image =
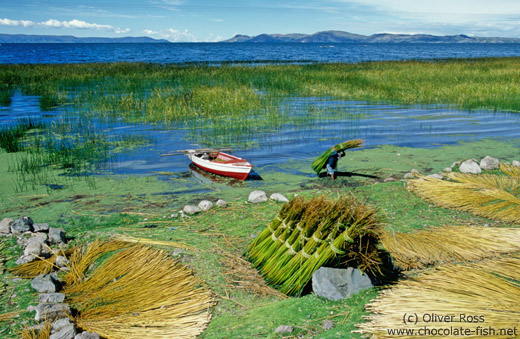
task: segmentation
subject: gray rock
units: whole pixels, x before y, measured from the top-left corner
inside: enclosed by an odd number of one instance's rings
[[[18,235],[26,232],[30,232],[34,229],[32,227],[33,223],[33,220],[29,217],[25,216],[15,220],[11,225],[11,231],[14,235]]]
[[[69,265],[70,261],[64,256],[57,256],[55,261],[55,265],[59,267],[60,268],[67,267]]]
[[[33,226],[34,232],[48,232],[49,230],[49,224],[47,223],[34,223]]]
[[[42,293],[53,293],[58,291],[59,289],[60,284],[57,278],[52,274],[41,274],[36,277],[31,281],[31,285],[37,292]]]
[[[270,197],[271,200],[274,200],[280,202],[289,202],[289,199],[287,198],[283,195],[279,193],[273,193]]]
[[[51,335],[50,335],[49,339],[74,339],[77,333],[75,324],[71,323],[71,324],[65,326],[60,330]]]
[[[326,318],[323,322],[323,330],[328,330],[333,328],[334,326],[333,322],[327,319]]]
[[[452,172],[452,168],[450,167],[448,167],[443,170],[443,171],[448,173],[451,172]]]
[[[28,241],[27,245],[24,250],[24,256],[28,256],[41,257],[44,244],[44,239],[40,237],[33,237],[28,240]]]
[[[472,159],[471,159],[464,161],[459,168],[460,172],[464,173],[479,174],[483,171],[481,169],[480,167],[476,161]]]
[[[52,325],[52,330],[50,330],[54,333],[59,331],[64,328],[64,327],[72,324],[72,323],[69,318],[63,318],[56,320]]]
[[[42,303],[62,303],[65,299],[65,294],[61,293],[40,293],[39,296],[39,302]]]
[[[183,212],[188,215],[193,215],[199,212],[201,212],[200,208],[196,206],[192,205],[187,205],[183,207]]]
[[[513,167],[514,166],[520,167],[520,161],[514,160],[512,162]]]
[[[50,227],[48,233],[48,240],[51,244],[55,244],[66,243],[66,233],[63,228],[56,228]]]
[[[480,160],[480,168],[484,170],[489,170],[498,169],[499,167],[500,162],[499,160],[495,158],[490,156],[487,156]]]
[[[391,177],[387,177],[389,178],[385,178],[383,181],[383,182],[388,183],[388,182],[392,182],[396,181],[396,179]]]
[[[216,203],[216,205],[220,207],[224,207],[227,206],[227,202],[226,201],[222,199],[218,199]]]
[[[78,334],[77,334],[75,338],[73,339],[100,339],[100,335],[96,333],[86,331]]]
[[[35,311],[36,311],[35,320],[38,322],[50,319],[55,319],[61,317],[67,317],[70,313],[70,308],[68,304],[60,303],[56,304],[52,303],[41,303],[36,306]]]
[[[10,218],[4,218],[0,223],[0,235],[6,235],[11,233],[11,225],[13,224],[14,220]]]
[[[294,329],[292,326],[284,325],[280,325],[275,329],[275,333],[291,333],[295,330]]]
[[[203,200],[199,202],[198,207],[199,209],[203,211],[207,211],[211,209],[214,205],[211,201],[207,200]]]
[[[313,274],[312,281],[312,287],[315,294],[322,297],[332,300],[339,300],[365,289],[373,287],[370,278],[359,270],[351,267],[344,269],[321,267]]]
[[[443,175],[438,173],[433,173],[435,174],[431,174],[427,176],[430,177],[441,180],[443,179]]]
[[[32,255],[27,256],[23,255],[20,258],[15,261],[16,266],[17,265],[21,265],[36,260],[36,257]]]
[[[268,199],[267,195],[264,191],[260,190],[256,190],[254,191],[253,191],[249,194],[248,201],[252,203],[259,203],[268,201]]]

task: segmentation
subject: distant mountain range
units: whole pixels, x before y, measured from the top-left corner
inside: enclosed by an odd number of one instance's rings
[[[237,43],[284,43],[288,42],[301,43],[520,43],[520,38],[482,37],[472,37],[465,35],[439,36],[423,34],[392,34],[384,33],[367,36],[341,31],[325,31],[312,34],[263,34],[255,36],[240,35],[236,35],[232,38],[222,42]]]
[[[82,37],[66,36],[42,35],[9,34],[0,34],[0,43],[170,43],[166,40],[160,40],[147,37],[132,37],[112,38],[90,37],[80,38]]]

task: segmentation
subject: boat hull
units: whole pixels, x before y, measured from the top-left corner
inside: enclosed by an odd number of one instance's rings
[[[219,157],[230,160],[224,161],[214,161],[206,159],[201,158],[196,154],[188,154],[188,156],[194,165],[208,172],[216,174],[241,180],[245,180],[248,176],[252,169],[252,165],[244,159],[236,157],[220,152],[219,153]]]

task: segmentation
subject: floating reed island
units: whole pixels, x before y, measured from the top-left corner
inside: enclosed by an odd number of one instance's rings
[[[276,288],[283,293],[292,296],[297,296],[301,295],[316,270],[322,266],[343,267],[351,266],[356,267],[365,272],[378,272],[381,261],[377,247],[381,227],[374,208],[364,205],[353,196],[342,196],[335,199],[329,199],[321,194],[308,200],[299,196],[284,205],[278,214],[253,242],[246,249],[245,256],[259,271],[270,285]]]

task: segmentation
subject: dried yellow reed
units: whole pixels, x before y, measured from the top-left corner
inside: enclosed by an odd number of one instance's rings
[[[402,281],[392,288],[381,292],[377,298],[369,303],[366,307],[372,314],[365,318],[368,322],[357,325],[358,331],[371,338],[454,338],[458,337],[471,338],[495,338],[500,339],[519,338],[520,312],[520,256],[515,256],[463,265],[449,265],[430,270],[417,277]]]
[[[112,240],[131,243],[137,243],[147,245],[167,246],[172,247],[185,249],[193,251],[198,251],[198,249],[192,246],[183,243],[171,241],[163,241],[144,238],[136,238],[125,234],[120,235],[116,235]]]
[[[384,249],[390,253],[395,265],[404,270],[423,268],[427,266],[460,262],[470,262],[495,257],[502,254],[520,251],[520,228],[506,228],[459,226],[448,226],[432,229],[415,231],[408,233],[397,233],[383,232],[381,239]]]
[[[514,166],[510,164],[509,165],[507,164],[500,163],[499,168],[500,166],[500,170],[512,177],[520,178],[520,166]]]

